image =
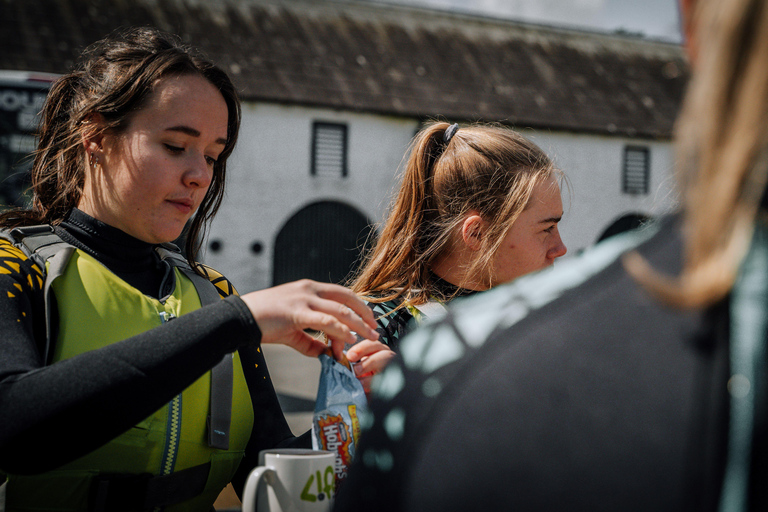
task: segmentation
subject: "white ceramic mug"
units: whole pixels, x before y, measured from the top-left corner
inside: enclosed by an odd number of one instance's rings
[[[326,512],[330,511],[335,489],[335,453],[328,451],[301,449],[269,449],[259,453],[259,465],[249,474],[243,493],[242,512],[250,512]]]

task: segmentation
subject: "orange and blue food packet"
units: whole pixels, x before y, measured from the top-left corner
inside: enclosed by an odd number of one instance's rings
[[[337,490],[344,480],[354,457],[360,433],[359,417],[367,408],[367,400],[362,384],[356,377],[349,361],[344,357],[342,361],[335,360],[329,348],[319,356],[322,365],[321,369],[318,392],[313,419],[312,440],[314,449],[331,451],[336,454],[335,473]]]

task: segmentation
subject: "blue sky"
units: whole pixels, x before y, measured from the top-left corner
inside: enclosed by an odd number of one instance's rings
[[[610,32],[621,30],[633,33],[640,33],[650,38],[680,43],[678,5],[676,0],[370,0],[381,2],[414,5],[478,13],[484,15],[551,25],[567,26],[579,29],[606,31]]]

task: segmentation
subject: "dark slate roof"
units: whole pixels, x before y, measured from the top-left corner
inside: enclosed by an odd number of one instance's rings
[[[244,99],[373,112],[389,115],[468,121],[500,121],[514,126],[668,139],[688,75],[687,63],[679,45],[613,35],[574,31],[443,12],[356,1],[273,0],[0,0],[0,68],[65,73],[83,47],[119,27],[151,24],[180,35],[184,40],[203,48],[210,57],[231,74]]]

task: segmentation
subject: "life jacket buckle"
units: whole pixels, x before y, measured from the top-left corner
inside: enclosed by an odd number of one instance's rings
[[[51,233],[55,231],[52,226],[46,224],[44,225],[40,225],[20,227],[15,228],[10,231],[10,234],[15,242],[18,243],[22,241],[26,237],[32,235],[43,233]]]
[[[149,473],[137,474],[116,474],[100,474],[93,478],[90,489],[88,512],[129,512],[151,510],[151,505],[147,507],[146,500],[148,485],[153,475]]]

